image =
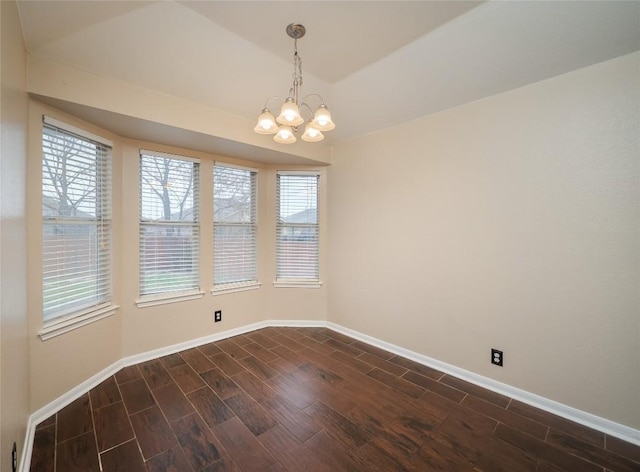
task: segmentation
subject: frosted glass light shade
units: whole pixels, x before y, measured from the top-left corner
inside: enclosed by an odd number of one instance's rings
[[[295,143],[297,140],[295,136],[291,127],[290,126],[282,125],[278,130],[277,134],[273,138],[276,143],[286,144]]]
[[[326,106],[323,103],[316,111],[313,119],[314,127],[320,131],[329,131],[334,129],[335,125],[331,118],[331,114]]]
[[[278,126],[272,114],[269,109],[264,108],[258,118],[258,121],[254,131],[259,134],[275,134],[278,130]]]
[[[298,107],[293,98],[289,97],[283,105],[281,111],[279,115],[276,119],[277,122],[283,125],[294,126],[298,126],[304,123],[304,120],[300,114]]]
[[[324,135],[314,125],[313,121],[309,121],[301,138],[303,140],[307,142],[315,142],[320,141],[324,139]]]

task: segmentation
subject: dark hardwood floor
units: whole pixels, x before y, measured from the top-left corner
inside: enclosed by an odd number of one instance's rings
[[[640,471],[640,447],[622,441],[334,332],[323,328],[268,328],[125,368],[36,427],[31,469],[38,472],[145,471],[151,472],[234,471],[296,472],[345,471],[452,471],[623,472]]]

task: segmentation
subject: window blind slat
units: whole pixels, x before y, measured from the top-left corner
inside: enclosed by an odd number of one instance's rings
[[[214,188],[214,286],[236,283],[249,282],[257,282],[257,213],[256,209],[257,189],[257,171],[250,169],[246,169],[234,166],[228,166],[216,163],[213,170]]]
[[[319,281],[318,206],[318,175],[285,173],[277,175],[277,213],[276,236],[276,280],[292,279],[307,281]]]
[[[199,220],[198,216],[199,188],[199,163],[191,159],[173,158],[168,155],[149,155],[142,153],[140,159],[140,295],[147,295],[180,291],[199,288]]]
[[[102,143],[50,124],[43,125],[42,197],[43,203],[42,211],[43,302],[43,319],[49,321],[97,306],[111,300],[111,159],[110,148]]]

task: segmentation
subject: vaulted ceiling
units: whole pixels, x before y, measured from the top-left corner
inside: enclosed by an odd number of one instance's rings
[[[640,49],[640,2],[601,1],[293,1],[18,1],[25,43],[30,55],[204,105],[244,119],[251,128],[267,97],[288,94],[292,71],[293,42],[284,31],[289,22],[304,23],[308,34],[297,42],[304,73],[303,94],[314,92],[322,94],[338,126],[323,144],[355,137],[554,76]],[[135,134],[135,124],[129,123],[129,133]],[[100,114],[93,110],[93,119],[100,121]],[[82,103],[74,111],[81,113]],[[110,125],[105,113],[104,124]]]

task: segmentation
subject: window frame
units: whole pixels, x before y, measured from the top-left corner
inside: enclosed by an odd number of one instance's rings
[[[213,286],[211,290],[212,296],[242,291],[252,290],[260,288],[262,284],[259,280],[258,254],[259,250],[258,237],[258,190],[259,170],[255,168],[230,164],[225,162],[215,161],[212,169],[213,205]],[[246,227],[250,227],[253,231],[253,260],[254,278],[216,284],[216,243],[215,239],[216,231],[216,226],[234,227],[239,225]],[[216,222],[215,208],[216,206],[216,199],[215,195],[216,191],[215,176],[216,168],[223,168],[248,172],[251,180],[251,221],[247,223]]]
[[[138,183],[139,197],[138,201],[139,207],[139,250],[138,291],[139,297],[135,302],[137,307],[141,308],[202,298],[205,292],[201,290],[201,274],[200,257],[201,245],[200,212],[200,159],[187,156],[144,149],[139,150],[139,178]],[[195,273],[196,286],[189,288],[177,288],[173,290],[158,291],[146,293],[142,293],[143,265],[143,228],[157,228],[175,226],[190,227],[196,240],[192,247],[196,252],[192,259],[196,266]],[[179,222],[182,220],[150,219],[142,217],[143,193],[143,161],[144,157],[159,159],[169,159],[177,161],[190,162],[195,166],[192,172],[193,211],[194,219],[189,222]]]
[[[42,158],[40,162],[39,178],[41,187],[40,197],[41,227],[42,239],[40,243],[41,249],[42,309],[42,328],[37,332],[40,339],[44,341],[107,317],[113,315],[120,306],[113,304],[113,226],[112,175],[113,159],[112,154],[113,142],[110,140],[46,115],[42,115],[41,146]],[[95,283],[104,288],[104,297],[96,298],[95,302],[75,307],[45,319],[45,241],[44,236],[46,226],[53,225],[95,226],[96,235],[100,235],[96,242],[96,260],[92,270],[96,272]],[[75,215],[66,217],[58,215],[48,217],[44,214],[45,182],[44,168],[47,157],[45,143],[47,133],[57,133],[67,138],[74,138],[80,140],[83,147],[96,146],[95,167],[95,183],[96,215],[92,217],[79,217]]]
[[[276,229],[275,240],[276,244],[275,253],[276,259],[275,263],[276,272],[273,286],[277,288],[320,288],[323,284],[321,280],[321,264],[320,245],[321,239],[320,216],[321,188],[321,181],[322,173],[319,171],[297,171],[293,170],[281,171],[276,171],[276,197],[275,220]],[[315,267],[316,277],[314,278],[280,276],[280,263],[279,258],[281,254],[279,236],[281,228],[288,227],[296,227],[299,226],[314,227],[317,235],[315,251]],[[281,176],[315,177],[316,181],[316,224],[288,224],[281,222],[280,216],[281,194]]]

